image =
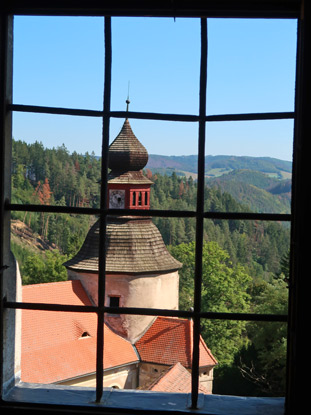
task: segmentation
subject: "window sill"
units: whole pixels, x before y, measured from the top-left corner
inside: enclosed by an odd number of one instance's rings
[[[45,385],[20,383],[10,390],[4,399],[8,406],[15,405],[16,408],[19,404],[47,404],[67,406],[84,406],[87,413],[87,408],[106,408],[108,412],[110,408],[115,413],[122,413],[135,411],[136,415],[141,410],[145,412],[148,411],[188,413],[200,413],[218,415],[284,415],[284,398],[268,398],[242,397],[215,395],[199,395],[199,409],[193,410],[189,409],[190,401],[190,395],[178,393],[163,393],[135,390],[119,390],[108,388],[104,390],[102,401],[99,404],[95,403],[95,388],[88,388],[74,387],[55,385]]]

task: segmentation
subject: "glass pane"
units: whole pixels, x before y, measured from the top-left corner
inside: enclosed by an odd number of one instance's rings
[[[99,200],[101,167],[100,166],[102,124],[100,118],[77,117],[21,113],[15,113],[13,118],[13,133],[14,131],[12,166],[12,203],[36,204],[89,207],[99,207]]]
[[[74,215],[64,214],[28,212],[20,212],[12,211],[11,228],[11,249],[19,265],[21,276],[22,285],[29,285],[63,281],[67,281],[69,270],[63,265],[78,252],[82,245],[89,229],[95,218],[87,215]]]
[[[293,143],[293,120],[276,120],[274,121],[227,122],[208,123],[207,127],[205,176],[206,175],[205,209],[209,211],[248,211],[264,213],[289,213],[291,202],[292,157]]]
[[[95,386],[96,354],[97,318],[95,313],[82,313],[34,310],[22,310],[21,355],[21,381],[33,384],[50,384],[84,386]],[[48,284],[30,285],[23,288],[24,301],[53,303],[57,298],[59,303],[73,303],[77,305],[84,305],[85,293],[82,286],[77,284],[72,285],[68,282],[60,282],[56,284]]]
[[[114,178],[109,186],[113,187],[121,171],[126,174],[121,177],[127,177],[127,172],[132,170],[143,169],[144,178],[150,180],[150,209],[196,210],[196,185],[195,181],[197,176],[197,123],[191,123],[136,120],[132,119],[124,121],[117,120],[111,120],[111,126],[110,139],[111,143],[115,140],[122,138],[122,142],[118,151],[115,165],[110,166],[112,171],[110,176]],[[139,167],[124,164],[121,160],[121,150],[123,156],[126,151],[125,143],[131,143],[134,135],[144,148],[143,150],[148,156]],[[133,184],[133,176],[127,180]],[[134,184],[133,189],[139,185]]]
[[[220,114],[266,112],[281,112],[294,111],[297,21],[293,19],[208,19],[208,75],[207,98],[207,114]]]
[[[168,249],[172,256],[181,263],[181,267],[179,270],[179,309],[188,311],[194,308],[194,287],[195,265],[195,260],[196,256],[195,249],[195,220],[190,218],[179,218],[173,219],[157,218],[158,220],[155,219],[155,223],[157,223],[166,243],[168,243]]]
[[[45,16],[15,16],[14,21],[14,96],[13,103],[18,104],[91,109],[102,110],[102,104],[104,71],[103,66],[104,47],[103,24],[103,18],[95,17],[67,17]]]
[[[202,311],[210,311],[236,313],[271,313],[270,308],[274,306],[276,314],[282,314],[282,310],[287,310],[287,305],[289,269],[290,227],[289,223],[284,223],[263,221],[233,220],[205,220],[204,227],[203,268]],[[280,305],[280,311],[276,310]],[[258,304],[262,304],[261,309]]]
[[[166,18],[135,18],[113,17],[112,22],[112,110],[125,110],[123,103],[127,96],[128,90],[131,102],[130,111],[169,113],[185,113],[194,114],[198,112],[199,96],[200,31],[200,19]]]
[[[203,319],[202,324],[202,336],[208,338],[211,349],[213,350],[218,361],[218,365],[214,369],[213,393],[221,395],[280,397],[285,396],[286,364],[287,332],[286,323],[268,322],[255,322],[250,323],[226,321],[210,321]],[[242,331],[243,335],[238,338],[234,335]]]
[[[122,337],[114,339],[118,346],[123,348],[126,353],[118,358],[128,359],[127,364],[117,371],[111,371],[112,361],[115,356],[106,354],[105,360],[107,365],[105,368],[104,381],[105,386],[117,389],[135,389],[158,393],[174,393],[174,403],[182,398],[179,394],[189,394],[191,390],[193,324],[191,319],[162,316],[122,315],[115,316],[114,331],[110,330],[112,318],[106,319],[105,338],[108,352],[108,346],[112,341],[114,336],[123,329],[127,327],[127,332],[123,330]],[[203,394],[211,393],[213,385],[213,369],[216,365],[216,360],[201,336],[200,343],[200,353],[199,392]],[[134,359],[137,355],[130,354],[132,345],[123,339],[129,339],[139,354],[139,370]],[[162,395],[161,406],[166,405],[166,397]],[[117,398],[109,396],[112,401]],[[135,405],[140,405],[138,400]]]
[[[111,306],[112,297],[118,297],[119,308],[128,307],[170,309],[175,310],[179,309],[179,273],[182,266],[172,246],[166,243],[165,238],[167,234],[163,235],[164,227],[169,228],[171,232],[180,230],[174,221],[164,219],[158,221],[141,217],[119,216],[117,217],[108,217],[106,232],[107,237],[106,248],[106,275],[105,306]],[[191,286],[193,276],[191,275],[187,283]],[[87,241],[86,248],[91,243]],[[91,229],[89,235],[95,231]],[[85,252],[85,258],[89,257]]]

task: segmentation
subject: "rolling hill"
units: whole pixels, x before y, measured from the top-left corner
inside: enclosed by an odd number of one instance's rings
[[[215,186],[219,187],[222,191],[230,194],[238,201],[250,207],[252,211],[267,213],[289,213],[291,200],[291,179],[281,180],[270,177],[263,173],[249,170],[233,170],[231,172],[215,178],[210,178],[206,180],[207,185],[212,187]]]
[[[249,206],[251,210],[259,212],[270,213],[287,213],[290,211],[291,195],[291,174],[292,162],[267,157],[225,156],[219,156],[206,156],[205,161],[205,168],[206,184],[211,187],[215,186],[220,188],[222,192],[227,192],[239,202]],[[146,167],[154,173],[158,173],[171,175],[173,172],[178,175],[192,176],[195,180],[197,176],[197,156],[170,156],[150,155],[148,163]]]
[[[228,173],[233,170],[240,170],[242,169],[261,172],[280,179],[287,178],[291,178],[292,163],[291,162],[268,157],[231,156],[225,156],[221,155],[217,156],[209,156],[211,155],[205,157],[205,172],[207,177],[213,177]],[[197,174],[197,155],[181,156],[166,156],[150,154],[146,168],[149,168],[152,172],[159,171],[163,172],[167,171],[168,174],[173,171],[180,174]]]

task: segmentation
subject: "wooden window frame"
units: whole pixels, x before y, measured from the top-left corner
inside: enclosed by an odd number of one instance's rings
[[[8,260],[9,216],[11,210],[43,211],[64,213],[99,214],[101,219],[100,246],[104,246],[107,209],[107,173],[106,162],[108,157],[109,127],[111,117],[161,120],[184,121],[198,121],[199,127],[198,193],[196,211],[139,211],[139,215],[175,217],[194,217],[197,222],[196,233],[195,306],[192,312],[125,308],[121,312],[132,314],[164,315],[180,317],[192,317],[194,324],[192,387],[192,410],[198,407],[198,346],[201,318],[210,318],[276,321],[288,321],[288,362],[285,410],[286,415],[296,414],[299,407],[307,402],[302,383],[308,358],[305,334],[307,317],[310,313],[307,307],[306,271],[309,267],[307,241],[310,234],[310,224],[308,208],[308,194],[305,181],[309,168],[308,140],[311,136],[309,119],[311,111],[310,88],[310,38],[310,2],[297,0],[278,1],[248,0],[231,2],[222,0],[202,2],[195,1],[149,2],[133,1],[128,5],[121,1],[98,2],[90,0],[86,2],[76,0],[74,7],[70,1],[51,2],[27,1],[23,2],[12,0],[9,5],[1,6],[0,52],[1,130],[1,206],[0,210],[1,228],[1,273],[5,274]],[[298,22],[298,44],[295,112],[290,113],[247,114],[206,116],[206,94],[200,93],[200,108],[198,116],[186,115],[124,112],[110,111],[111,51],[111,39],[110,16],[144,16],[201,17],[201,62],[200,91],[206,91],[206,70],[207,52],[206,17],[296,18]],[[105,36],[106,42],[104,102],[102,111],[93,111],[16,105],[12,103],[12,18],[13,14],[40,15],[105,15]],[[11,115],[13,111],[96,116],[103,118],[103,136],[101,202],[100,209],[59,207],[55,206],[15,205],[10,202],[10,169]],[[291,221],[291,274],[289,290],[289,317],[269,315],[205,313],[201,312],[202,231],[204,218]],[[292,210],[291,215],[203,212],[205,124],[210,121],[256,120],[261,119],[295,119],[294,141]],[[103,358],[102,353],[104,312],[113,312],[104,305],[105,293],[105,258],[100,256],[99,263],[98,306],[96,310],[98,317],[98,340],[96,401],[100,401],[103,391]],[[1,278],[1,311],[3,316],[8,309],[35,309],[94,312],[92,308],[67,306],[10,302],[3,295]],[[35,405],[27,407],[16,404],[22,414],[36,409]],[[14,408],[1,398],[1,407],[9,412]],[[95,410],[75,407],[67,410],[77,412],[82,411],[91,413]],[[53,407],[45,406],[46,410],[54,413]],[[118,214],[118,211],[109,210],[109,215]],[[131,210],[123,213],[132,215],[136,213]],[[3,346],[3,335],[0,342]],[[3,367],[3,356],[0,361]],[[119,409],[117,413],[125,413]]]

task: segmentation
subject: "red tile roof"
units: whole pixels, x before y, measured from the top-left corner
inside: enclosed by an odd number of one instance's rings
[[[21,370],[21,380],[25,382],[38,383],[52,383],[92,373],[96,371],[96,351],[97,317],[95,313],[83,313],[27,310],[22,310],[22,347]],[[92,305],[80,281],[67,281],[62,282],[23,286],[23,302],[48,303],[79,305]],[[138,361],[137,355],[133,347],[130,343],[113,332],[105,324],[104,329],[104,367],[109,368]]]
[[[191,393],[191,375],[186,368],[185,368],[179,363],[178,362],[167,371],[165,372],[149,387],[149,390],[154,391],[162,392],[179,393]],[[199,384],[199,393],[209,394],[210,392],[203,386]]]
[[[166,365],[173,365],[179,362],[186,368],[191,368],[192,356],[193,322],[189,320],[170,317],[158,317],[142,337],[137,341],[135,345],[142,361],[146,362],[155,363]],[[200,359],[199,361],[200,367],[207,366],[214,366],[218,363],[207,346],[201,336],[200,338]]]

